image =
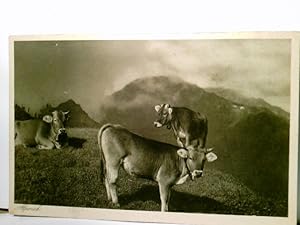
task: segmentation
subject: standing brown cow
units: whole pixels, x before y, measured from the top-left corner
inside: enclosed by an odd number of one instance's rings
[[[158,114],[158,119],[154,122],[154,126],[158,128],[165,126],[169,129],[173,128],[172,129],[177,140],[178,146],[186,148],[204,148],[206,143],[206,139],[208,131],[208,121],[205,115],[193,111],[187,108],[183,107],[172,107],[168,104],[155,105],[155,109]]]
[[[161,202],[161,211],[168,211],[168,206],[171,188],[175,185],[184,183],[189,177],[193,180],[202,176],[205,162],[213,162],[218,158],[212,151],[212,149],[194,149],[190,150],[182,149],[172,145],[145,138],[131,132],[120,125],[106,124],[98,131],[98,142],[100,153],[100,167],[101,177],[104,178],[108,199],[118,206],[118,199],[116,182],[119,176],[119,168],[123,167],[126,172],[133,176],[145,178],[158,182]]]

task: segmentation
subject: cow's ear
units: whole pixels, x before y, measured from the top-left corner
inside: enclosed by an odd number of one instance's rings
[[[65,121],[69,120],[70,116],[69,112],[70,114],[70,111],[65,111],[67,112],[62,112],[64,116],[64,121]]]
[[[168,113],[171,114],[172,114],[173,109],[170,107],[168,109]]]
[[[44,121],[48,123],[51,123],[53,119],[53,117],[49,115],[45,115],[43,118],[43,122]]]
[[[215,153],[211,152],[210,152],[206,154],[206,158],[208,162],[212,162],[216,160],[217,159],[217,155]]]
[[[153,108],[155,108],[156,112],[159,112],[160,108],[161,110],[161,105],[157,105]]]
[[[177,154],[182,158],[188,158],[188,151],[184,149],[179,149],[178,151],[177,149]]]
[[[206,153],[212,152],[214,148],[213,146],[212,148],[208,148],[204,151],[206,151]]]

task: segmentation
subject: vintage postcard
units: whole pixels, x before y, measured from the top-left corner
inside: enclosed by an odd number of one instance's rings
[[[296,223],[299,78],[299,35],[293,32],[243,33],[151,36],[54,36],[13,36],[10,40],[10,213],[17,215],[47,216],[149,222],[189,224],[292,224]]]

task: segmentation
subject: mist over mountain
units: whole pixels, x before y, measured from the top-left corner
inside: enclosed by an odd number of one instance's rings
[[[238,105],[245,105],[255,107],[265,108],[268,109],[277,115],[282,117],[286,119],[289,119],[289,113],[277,106],[272,105],[266,102],[264,99],[258,98],[247,97],[233,90],[224,88],[205,88],[206,91],[214,93],[231,101],[236,103]]]
[[[172,78],[161,76],[157,77],[154,77],[142,79],[138,79],[128,84],[121,90],[106,98],[100,109],[99,118],[100,121],[104,121],[117,122],[123,124],[128,128],[137,130],[143,133],[143,130],[148,131],[145,133],[153,132],[155,136],[158,131],[153,125],[156,114],[154,110],[154,105],[162,103],[168,103],[172,106],[184,106],[196,111],[206,114],[210,120],[212,132],[216,129],[220,129],[220,126],[228,126],[236,121],[241,115],[237,115],[241,112],[233,113],[228,113],[234,110],[232,107],[232,103],[225,99],[221,98],[214,94],[206,92],[205,90],[194,85],[184,82],[178,78]],[[221,121],[223,122],[218,126],[214,123]],[[173,142],[173,136],[168,140]],[[224,115],[220,116],[220,112],[224,112]],[[209,118],[218,118],[218,120],[212,119]],[[158,139],[165,140],[165,137]]]
[[[138,79],[126,85],[123,89],[106,97],[100,108],[98,117],[101,124],[108,122],[121,124],[130,130],[140,135],[177,145],[172,131],[165,128],[155,128],[153,123],[156,119],[155,104],[168,103],[172,106],[183,106],[205,114],[208,119],[208,134],[207,147],[214,146],[216,154],[220,157],[215,163],[207,166],[217,168],[232,174],[238,178],[252,189],[268,196],[287,198],[288,182],[289,129],[289,121],[286,112],[270,105],[264,101],[250,99],[246,101],[242,95],[239,100],[237,92],[233,97],[224,92],[208,91],[193,84],[185,82],[178,78],[160,76]]]

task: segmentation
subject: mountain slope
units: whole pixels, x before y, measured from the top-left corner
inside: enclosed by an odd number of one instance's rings
[[[105,187],[99,176],[99,150],[97,144],[97,129],[77,128],[70,128],[68,131],[71,137],[79,137],[86,141],[82,148],[76,152],[72,146],[52,151],[40,151],[34,148],[27,149],[22,146],[16,146],[15,167],[15,199],[16,203],[46,205],[103,208],[117,208],[107,198]],[[246,215],[269,216],[287,216],[287,201],[280,201],[263,197],[249,188],[233,176],[221,170],[215,169],[213,164],[205,166],[204,176],[194,181],[189,180],[185,183],[181,185],[177,185],[172,188],[169,207],[169,211],[182,212]],[[118,183],[118,193],[120,205],[119,209],[126,210],[135,210],[160,211],[160,199],[157,183],[146,179],[137,178],[129,175],[122,169],[120,169]]]
[[[82,109],[80,105],[76,103],[71,99],[61,104],[60,103],[57,107],[53,108],[56,109],[64,111],[70,111],[70,116],[67,122],[67,126],[72,127],[85,127],[98,128],[100,127],[99,123],[98,123],[89,117],[89,115]]]
[[[289,125],[287,120],[268,109],[259,105],[245,105],[241,108],[235,106],[236,102],[229,100],[214,93],[208,92],[198,86],[185,82],[177,78],[173,78],[160,76],[134,80],[119,91],[106,98],[100,109],[99,120],[102,123],[108,122],[121,124],[130,130],[144,136],[165,142],[176,144],[172,131],[164,128],[154,128],[153,123],[156,118],[156,113],[154,110],[154,105],[162,103],[168,103],[174,106],[184,106],[196,111],[203,113],[208,117],[208,135],[207,146],[214,146],[219,158],[212,166],[219,168],[238,177],[241,181],[246,183],[250,188],[266,195],[274,193],[281,193],[283,198],[287,198],[288,164],[288,155]]]
[[[106,98],[100,109],[99,117],[99,121],[113,122],[120,123],[131,129],[137,130],[143,134],[145,130],[147,135],[151,131],[157,138],[156,132],[161,132],[165,129],[158,130],[152,126],[156,115],[154,109],[154,105],[162,103],[168,103],[172,106],[184,106],[207,115],[209,122],[210,136],[214,136],[215,133],[235,123],[241,118],[248,114],[253,109],[250,107],[242,111],[234,109],[232,102],[220,97],[213,93],[209,93],[195,85],[184,82],[179,79],[160,76],[142,79],[138,79],[125,86],[123,89]],[[168,141],[175,143],[173,139],[173,135],[169,135]],[[165,137],[159,139],[164,141]]]
[[[244,105],[256,107],[265,108],[273,112],[273,113],[286,119],[289,119],[289,113],[280,108],[281,107],[274,106],[268,103],[264,100],[260,98],[251,98],[244,96],[233,90],[224,88],[205,88],[206,91],[217,94],[217,95],[227,99],[239,105]]]
[[[26,113],[25,107],[20,107],[19,105],[15,104],[15,120],[28,120],[33,118],[27,111]]]
[[[214,165],[218,168],[229,172],[237,177],[254,190],[276,198],[286,197],[288,192],[288,173],[289,141],[289,126],[285,119],[277,116],[271,112],[262,112],[250,115],[240,121],[233,127],[229,128],[223,138],[215,145],[218,150],[219,161]]]

